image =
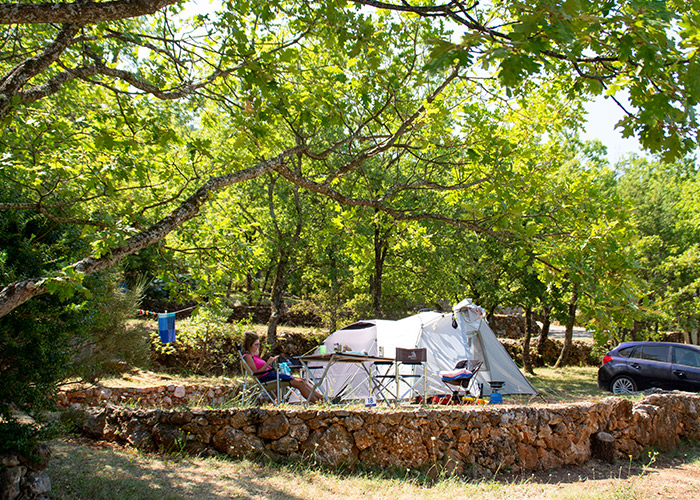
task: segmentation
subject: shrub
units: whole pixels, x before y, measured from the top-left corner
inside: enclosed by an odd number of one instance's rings
[[[150,338],[149,333],[140,322],[130,321],[136,314],[142,296],[143,284],[138,283],[134,286],[125,290],[113,280],[109,281],[97,279],[91,283],[92,293],[97,299],[80,307],[85,325],[85,334],[72,339],[70,376],[76,377],[86,382],[95,383],[101,378],[121,372],[132,366],[148,366],[150,359]]]

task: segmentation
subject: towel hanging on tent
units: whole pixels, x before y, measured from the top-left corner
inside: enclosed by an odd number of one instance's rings
[[[175,320],[175,313],[159,313],[158,318],[160,338],[161,343],[172,343],[176,341]]]

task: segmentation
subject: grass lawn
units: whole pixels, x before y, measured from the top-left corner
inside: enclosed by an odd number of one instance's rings
[[[557,369],[551,368],[536,368],[534,376],[527,374],[525,375],[538,392],[547,402],[552,403],[602,399],[612,395],[597,388],[597,366],[581,366],[579,367],[566,367]]]

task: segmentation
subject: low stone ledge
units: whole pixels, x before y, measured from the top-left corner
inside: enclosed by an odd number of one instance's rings
[[[111,388],[99,386],[83,389],[62,391],[58,393],[56,401],[59,406],[67,407],[73,405],[96,405],[109,403],[121,405],[127,404],[142,407],[155,407],[167,409],[183,406],[213,406],[220,405],[233,398],[239,393],[239,386],[217,386],[197,385],[169,384],[165,385],[143,388]]]
[[[136,410],[111,406],[93,410],[82,427],[86,435],[113,441],[126,442],[145,450],[182,450],[194,453],[223,453],[240,458],[263,454],[268,456],[290,460],[308,458],[330,466],[356,466],[444,471],[450,474],[469,474],[475,471],[532,470],[580,464],[590,459],[599,441],[604,440],[608,459],[638,457],[644,449],[655,447],[665,450],[673,448],[679,440],[700,440],[699,395],[686,393],[653,394],[637,402],[615,397],[601,401],[531,407],[500,405],[481,407],[399,409],[394,411],[374,409],[265,409],[257,408],[218,410]]]

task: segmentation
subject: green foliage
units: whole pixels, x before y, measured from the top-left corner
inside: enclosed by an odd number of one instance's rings
[[[361,316],[401,317],[410,309],[459,301],[467,294],[491,311],[499,305],[550,307],[560,317],[574,284],[580,288],[580,316],[601,331],[630,328],[637,319],[698,330],[698,167],[661,165],[613,173],[603,162],[600,146],[580,143],[584,98],[628,90],[633,108],[620,125],[653,151],[676,157],[697,144],[698,6],[686,2],[498,1],[474,5],[450,18],[381,10],[331,0],[319,2],[226,2],[187,23],[174,13],[82,26],[80,42],[69,44],[57,61],[27,83],[27,91],[84,64],[108,67],[111,73],[64,81],[60,91],[35,101],[17,101],[0,138],[0,199],[5,217],[0,222],[0,274],[3,284],[38,276],[50,295],[0,321],[4,355],[28,358],[36,350],[38,385],[19,384],[38,394],[20,396],[32,402],[61,374],[70,347],[82,346],[84,376],[93,380],[112,357],[143,353],[143,343],[122,327],[138,297],[113,293],[114,276],[85,277],[70,265],[85,256],[104,257],[170,214],[213,176],[247,180],[209,194],[196,222],[183,223],[157,243],[126,259],[125,280],[133,287],[141,279],[162,279],[171,296],[209,305],[212,315],[178,323],[181,343],[157,348],[159,358],[191,371],[230,370],[230,343],[241,331],[216,319],[236,297],[253,304],[284,294],[323,317],[329,329]],[[57,36],[55,25],[18,26],[6,34],[7,55],[0,63],[2,75],[19,67],[25,54],[38,54]],[[300,144],[307,148],[274,171],[258,175],[248,168]],[[129,69],[133,78],[114,77],[113,72]],[[450,24],[467,12],[471,23]],[[0,369],[21,376],[2,362]]]
[[[140,296],[138,291],[121,292],[116,290],[114,274],[102,273],[87,277],[79,287],[84,293],[74,294],[69,298],[60,294],[43,295],[15,309],[7,315],[0,318],[0,379],[0,416],[2,431],[12,435],[17,429],[16,438],[1,441],[11,447],[16,446],[26,451],[44,435],[36,428],[16,423],[13,408],[35,416],[42,410],[51,407],[53,395],[59,382],[68,377],[83,377],[92,381],[104,372],[108,360],[120,355],[130,361],[139,356],[139,350],[135,349],[134,334],[125,330],[124,318],[133,316]],[[86,250],[77,227],[48,220],[33,211],[11,212],[0,220],[0,243],[3,250],[0,262],[0,279],[4,282],[30,277],[46,272],[65,259]],[[141,360],[148,352],[141,348]]]
[[[139,284],[126,290],[116,286],[112,280],[99,280],[89,277],[87,286],[98,299],[82,305],[77,308],[85,325],[86,333],[81,337],[71,339],[71,365],[70,376],[77,377],[86,382],[94,383],[101,378],[118,373],[133,366],[146,367],[150,360],[150,333],[137,322],[131,321],[136,315],[142,296],[143,285]]]
[[[67,304],[55,296],[42,296],[16,309],[0,319],[0,372],[3,382],[0,386],[0,417],[11,419],[10,406],[14,405],[23,410],[45,407],[58,379],[66,375],[69,361],[69,344],[71,336],[82,334],[80,315],[71,304]],[[73,228],[48,221],[35,212],[14,212],[0,219],[0,281],[7,282],[43,273],[55,263],[80,247],[79,236]],[[3,190],[2,195],[9,196],[9,192]]]
[[[16,310],[0,319],[0,372],[3,382],[0,386],[0,416],[10,419],[10,409],[13,405],[25,411],[43,408],[50,404],[49,398],[55,389],[55,383],[68,374],[70,334],[74,332],[74,325],[79,319],[72,312],[64,310],[64,305],[54,298],[46,298],[42,297],[31,304]]]
[[[696,162],[691,160],[669,164],[637,158],[632,158],[619,165],[620,177],[617,190],[632,207],[633,219],[640,236],[632,248],[639,263],[639,277],[645,284],[644,294],[640,298],[640,304],[643,315],[639,335],[653,335],[660,329],[678,329],[694,335],[700,328],[697,317],[700,310],[700,232],[696,223],[700,210],[697,194],[700,183],[700,175]]]
[[[0,455],[7,454],[18,454],[32,461],[44,460],[48,457],[42,457],[38,454],[40,444],[47,440],[58,436],[63,429],[62,426],[54,422],[41,422],[39,425],[20,423],[13,419],[7,420],[0,419]]]

